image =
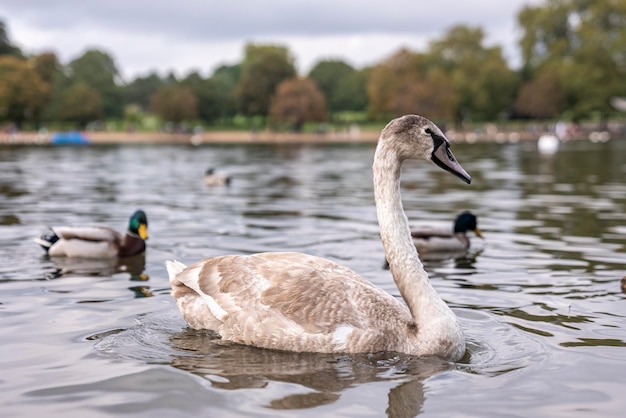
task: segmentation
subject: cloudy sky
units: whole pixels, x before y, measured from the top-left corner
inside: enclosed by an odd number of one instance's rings
[[[27,53],[36,53],[53,50],[64,64],[81,55],[87,48],[101,48],[113,57],[120,72],[128,80],[156,69],[163,76],[170,70],[182,77],[192,70],[197,70],[207,77],[218,65],[236,63],[242,60],[244,45],[249,42],[282,44],[290,49],[300,73],[306,73],[321,59],[340,58],[358,68],[376,63],[403,47],[418,51],[425,49],[429,41],[441,37],[452,25],[463,24],[482,27],[485,32],[487,45],[501,45],[509,62],[515,67],[520,63],[517,42],[521,34],[516,24],[516,15],[524,5],[541,4],[542,0],[479,0],[472,2],[457,0],[316,0],[181,0],[175,1],[153,0],[1,0],[0,17],[8,28],[10,39]]]

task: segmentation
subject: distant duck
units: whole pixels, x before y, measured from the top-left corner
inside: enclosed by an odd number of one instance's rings
[[[541,154],[554,154],[558,150],[560,141],[557,136],[549,134],[545,134],[540,136],[537,143],[538,149]]]
[[[621,289],[623,293],[626,293],[626,276],[624,276],[621,280]]]
[[[464,211],[457,216],[454,223],[453,228],[449,229],[429,227],[424,227],[412,230],[411,234],[414,243],[419,253],[438,252],[457,252],[466,251],[470,246],[470,240],[467,234],[468,230],[474,232],[478,237],[483,238],[481,231],[477,228],[477,219],[475,215],[468,211]]]
[[[105,259],[119,257],[129,257],[144,253],[146,248],[145,241],[148,237],[147,230],[148,223],[146,214],[143,210],[138,210],[130,217],[128,229],[124,236],[113,229],[105,226],[63,226],[51,227],[49,232],[34,240],[51,256],[60,256],[80,258]]]
[[[225,174],[221,173],[216,173],[214,168],[208,168],[204,175],[204,181],[207,186],[215,187],[216,186],[226,186],[230,185],[231,178]]]

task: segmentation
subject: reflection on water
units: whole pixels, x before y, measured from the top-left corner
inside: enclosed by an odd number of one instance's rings
[[[212,387],[226,390],[267,389],[265,408],[285,410],[312,408],[337,402],[346,390],[368,383],[389,382],[387,414],[392,417],[415,416],[421,410],[424,397],[422,381],[436,374],[454,368],[452,364],[437,358],[416,358],[396,353],[383,353],[355,355],[342,355],[307,353],[295,353],[261,349],[223,342],[210,333],[188,329],[181,330],[181,320],[170,313],[166,315],[158,314],[142,319],[140,324],[130,329],[109,331],[88,337],[91,341],[97,341],[96,349],[114,358],[142,360],[147,362],[169,364],[176,368],[196,375],[209,382]],[[280,390],[274,389],[278,381]],[[126,349],[133,346],[132,353]]]
[[[414,415],[421,410],[423,399],[423,380],[440,372],[450,369],[450,365],[438,359],[412,359],[406,356],[389,354],[349,356],[337,356],[278,352],[234,345],[221,345],[205,335],[174,335],[172,342],[173,349],[194,352],[195,356],[179,355],[171,357],[171,363],[174,367],[196,374],[210,381],[212,386],[222,389],[235,390],[241,389],[266,388],[274,382],[284,382],[297,389],[297,393],[278,393],[265,407],[277,409],[305,409],[336,402],[346,389],[363,384],[381,381],[397,381],[389,391],[388,411],[393,411],[393,416],[406,416],[408,410]]]
[[[145,267],[145,254],[141,254],[136,256],[124,258],[102,259],[91,259],[58,257],[48,257],[53,263],[55,271],[47,277],[51,279],[69,275],[111,276],[118,273],[128,273],[130,276],[130,280],[139,281],[146,281],[150,278],[144,273]]]
[[[186,263],[221,254],[296,250],[331,259],[352,268],[388,292],[399,296],[384,263],[373,204],[371,174],[373,145],[303,146],[170,146],[0,147],[0,334],[4,343],[0,345],[0,395],[4,416],[66,415],[217,416],[617,416],[623,412],[626,376],[618,372],[626,360],[625,306],[622,280],[626,272],[626,143],[617,139],[604,144],[564,143],[554,155],[540,156],[535,144],[455,144],[455,154],[474,179],[470,187],[426,164],[408,162],[403,179],[404,206],[411,223],[448,227],[451,218],[464,208],[478,214],[485,241],[473,238],[470,252],[423,259],[433,285],[459,316],[467,341],[467,356],[456,364],[389,353],[352,356],[285,353],[227,344],[207,333],[187,329],[170,296],[164,260],[177,259]],[[146,255],[118,261],[76,260],[43,256],[32,239],[49,225],[98,223],[125,225],[129,208],[140,206],[151,214],[151,234]],[[225,170],[233,177],[230,187],[207,188],[202,179],[207,166]]]

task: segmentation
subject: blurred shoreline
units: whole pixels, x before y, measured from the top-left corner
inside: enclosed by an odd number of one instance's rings
[[[377,128],[318,133],[306,133],[263,131],[211,131],[198,133],[136,132],[79,131],[71,132],[29,132],[25,131],[9,132],[0,132],[0,144],[6,145],[82,144],[189,144],[193,145],[210,144],[228,144],[305,143],[309,144],[338,143],[376,143],[381,132]],[[554,131],[545,129],[525,130],[498,129],[494,124],[481,130],[463,131],[448,130],[444,132],[452,142],[496,142],[500,143],[537,140],[541,135],[555,135]],[[596,142],[604,142],[614,136],[623,136],[622,132],[579,130],[558,136],[563,140],[587,139]]]

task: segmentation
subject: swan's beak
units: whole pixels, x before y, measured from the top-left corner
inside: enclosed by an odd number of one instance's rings
[[[469,184],[471,183],[471,177],[461,166],[457,161],[450,150],[450,146],[448,141],[439,137],[433,137],[435,146],[431,158],[436,165],[460,178],[464,181]]]

